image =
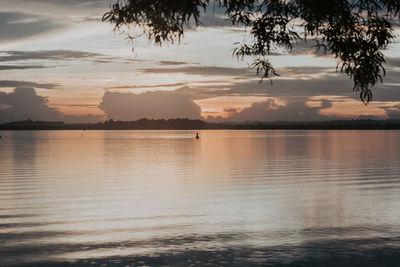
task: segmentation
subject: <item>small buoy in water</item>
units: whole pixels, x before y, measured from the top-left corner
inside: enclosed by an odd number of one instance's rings
[[[196,139],[199,139],[199,135],[200,134],[196,133]]]

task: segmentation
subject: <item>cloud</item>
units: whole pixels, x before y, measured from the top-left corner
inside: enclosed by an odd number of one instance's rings
[[[256,96],[289,97],[301,97],[305,98],[315,96],[333,96],[331,95],[343,96],[355,99],[359,99],[359,95],[353,91],[354,82],[345,74],[336,71],[334,67],[300,66],[287,67],[278,69],[278,73],[282,76],[274,78],[272,84],[267,80],[261,83],[253,70],[246,68],[236,68],[209,66],[191,66],[183,67],[161,68],[149,68],[137,70],[146,73],[182,73],[187,75],[216,76],[224,76],[233,77],[229,80],[226,80],[218,85],[209,85],[193,84],[189,87],[185,86],[178,90],[184,93],[190,94],[196,99],[201,99],[220,96]],[[400,73],[398,69],[388,68],[384,79],[384,83],[377,83],[372,89],[374,101],[400,101],[400,85],[398,78]],[[389,58],[390,66],[394,66],[397,58]]]
[[[48,66],[38,65],[0,65],[0,71],[4,70],[8,70],[25,69],[36,69],[45,68],[49,68]]]
[[[76,15],[85,16],[90,20],[95,18],[87,15],[97,15],[97,22],[105,12],[109,10],[110,4],[117,2],[117,0],[1,0],[2,3],[13,10],[19,10],[27,7],[34,10],[30,12],[41,13],[47,13],[51,11],[56,14],[66,15],[64,11],[68,11],[67,15]],[[215,27],[228,26],[232,24],[225,19],[224,12],[226,11],[217,4],[213,4],[212,0],[205,13],[203,9],[199,9],[201,13],[200,20],[203,26],[208,27]],[[43,10],[43,7],[47,7],[48,10]]]
[[[231,111],[231,115],[224,120],[229,121],[241,122],[246,121],[265,121],[269,122],[278,121],[318,121],[332,119],[329,117],[319,114],[319,110],[331,107],[332,105],[331,101],[327,100],[322,100],[321,105],[317,107],[311,107],[307,105],[305,100],[298,100],[286,103],[285,105],[278,105],[273,98],[262,102],[253,103],[250,107],[244,109],[240,112]]]
[[[52,89],[57,87],[61,85],[60,84],[50,83],[41,83],[25,81],[4,80],[0,80],[0,87],[8,88],[13,87],[32,87],[44,89]]]
[[[319,73],[317,68],[297,67],[295,68],[286,68],[280,78],[274,78],[272,84],[267,81],[259,83],[257,78],[253,79],[243,80],[236,79],[219,85],[191,85],[191,87],[183,87],[179,89],[182,92],[192,94],[195,99],[200,99],[221,96],[265,96],[290,98],[295,97],[330,96],[334,95],[339,96],[343,96],[355,99],[359,99],[358,94],[353,92],[353,81],[347,78],[346,74],[330,72],[322,72],[327,70],[322,68]],[[400,101],[400,85],[397,78],[399,73],[394,71],[387,74],[384,84],[378,83],[372,89],[374,101]]]
[[[382,107],[386,112],[387,115],[389,119],[399,119],[400,121],[400,104],[390,107]]]
[[[201,8],[200,9],[200,15],[199,17],[200,27],[212,28],[227,27],[232,27],[232,24],[228,17],[225,13],[226,12],[226,8],[222,6],[216,1],[210,1],[205,10]],[[191,23],[192,29],[194,25],[195,25],[194,20],[192,20]]]
[[[398,57],[390,57],[386,59],[386,62],[387,66],[392,67],[400,67],[400,58]]]
[[[0,12],[0,43],[22,39],[39,35],[56,30],[57,29],[64,28],[65,24],[59,22],[52,19],[30,14],[15,12]]]
[[[52,121],[63,121],[69,123],[95,123],[104,119],[104,115],[92,115],[90,114],[85,116],[69,115],[64,114],[56,109],[48,106],[48,98],[36,94],[35,88],[29,87],[17,87],[11,93],[0,92],[0,124],[11,120],[15,121],[31,119],[33,120]],[[51,84],[44,84],[45,87],[51,87]],[[39,84],[37,87],[43,86]],[[26,84],[30,84],[28,81]]]
[[[277,52],[276,55],[290,54],[291,55],[310,55],[318,57],[321,57],[332,56],[332,51],[326,48],[322,47],[323,46],[318,47],[318,41],[322,41],[317,39],[313,39],[304,40],[300,40],[293,42],[292,43],[292,49],[287,51],[284,52],[286,53],[281,53]]]
[[[132,62],[136,62],[147,61],[136,59],[119,57],[106,55],[104,54],[84,51],[74,50],[34,50],[32,51],[0,51],[0,62],[9,63],[10,65],[0,65],[5,69],[7,69],[7,66],[11,69],[19,69],[37,67],[41,67],[45,68],[45,66],[39,66],[31,65],[27,66],[23,65],[11,65],[10,63],[13,62],[21,62],[25,63],[29,61],[37,62],[40,61],[65,61],[63,62],[84,60],[95,63],[108,63],[127,64],[131,64]]]
[[[228,67],[206,66],[187,66],[189,67],[169,68],[152,68],[138,69],[138,71],[145,73],[165,74],[166,73],[183,73],[187,75],[192,75],[215,76],[242,76],[256,75],[250,69],[246,68],[232,68]]]
[[[107,118],[119,120],[137,120],[145,117],[157,119],[166,118],[180,118],[201,119],[201,108],[195,103],[194,103],[191,97],[187,95],[172,91],[152,91],[139,94],[135,94],[111,92],[106,92],[103,97],[102,102],[99,107],[105,112]]]
[[[56,3],[72,5],[78,5],[89,6],[94,5],[99,6],[103,6],[111,3],[113,1],[107,0],[23,0],[26,1],[42,3]]]
[[[272,84],[266,81],[261,83],[256,79],[238,82],[234,81],[230,83],[213,85],[197,85],[185,86],[178,89],[180,92],[192,95],[194,99],[200,99],[223,96],[256,96],[269,97],[292,98],[308,98],[314,96],[327,96],[338,95],[356,98],[358,97],[352,92],[352,86],[351,81],[332,77],[322,77],[324,78],[304,79],[274,79]]]
[[[228,90],[223,88],[214,90],[211,93],[219,95],[262,95],[280,97],[294,97],[292,96],[301,97],[324,95],[344,95],[348,96],[353,94],[351,81],[334,77],[325,77],[317,79],[319,78],[300,80],[302,79],[274,79],[273,83],[271,84],[267,82],[259,83],[255,81],[251,81],[240,83],[236,83],[230,86]]]
[[[104,88],[104,89],[108,90],[121,89],[138,89],[149,88],[170,87],[180,87],[176,90],[187,94],[193,95],[193,91],[192,93],[191,90],[192,88],[187,85],[191,85],[210,84],[226,84],[230,82],[232,80],[225,80],[219,79],[213,80],[209,79],[211,80],[193,80],[185,82],[156,84],[152,83],[153,84],[133,85],[124,85],[108,87]]]
[[[29,118],[33,120],[40,120],[57,121],[61,120],[63,114],[55,109],[51,108],[47,105],[47,98],[37,95],[34,88],[26,87],[16,87],[13,92],[9,93],[0,92],[0,122],[4,122],[9,121],[11,117],[13,121],[14,120],[25,120]]]
[[[1,0],[3,10],[18,12],[23,11],[36,14],[40,14],[41,16],[64,17],[64,18],[70,16],[68,22],[77,21],[82,20],[80,18],[97,16],[97,17],[101,18],[102,14],[107,11],[113,1],[114,0]]]
[[[25,2],[41,3],[54,4],[54,3],[66,5],[81,5],[86,6],[95,5],[99,5],[103,6],[109,4],[114,1],[110,0],[4,0],[2,1],[15,2]]]
[[[0,54],[4,54],[0,58],[0,62],[20,61],[33,60],[48,60],[63,61],[81,59],[101,57],[105,55],[101,54],[91,52],[68,50],[38,50],[36,51],[1,51]]]
[[[232,27],[232,24],[230,20],[224,15],[220,14],[212,13],[212,11],[208,11],[207,13],[204,13],[200,15],[200,26],[203,27],[210,27],[214,28],[223,27]]]
[[[182,83],[184,82],[180,83],[164,84],[146,85],[141,85],[137,86],[135,85],[117,86],[105,88],[106,89],[111,89],[109,90],[116,89],[126,89],[149,88],[166,87],[174,87],[186,85],[186,83]]]
[[[159,64],[162,65],[183,65],[190,64],[186,62],[174,61],[159,61]]]
[[[294,77],[305,78],[310,78],[316,75],[324,75],[329,74],[333,75],[337,74],[337,73],[334,67],[309,66],[288,66],[290,67],[285,67],[277,68],[277,70],[278,74],[282,76],[282,78],[290,78]]]

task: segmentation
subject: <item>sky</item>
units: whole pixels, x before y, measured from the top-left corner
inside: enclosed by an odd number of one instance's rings
[[[255,71],[248,68],[251,59],[240,61],[231,56],[233,49],[248,36],[243,28],[231,27],[220,10],[203,14],[200,19],[204,26],[188,30],[180,44],[166,44],[161,47],[154,46],[143,37],[130,41],[124,32],[114,32],[112,25],[101,22],[102,15],[108,10],[113,0],[0,0],[0,123],[17,120],[53,120],[69,122],[96,122],[108,119],[121,120],[136,120],[144,117],[157,119],[180,117],[218,122],[267,121],[316,121],[338,119],[372,118],[379,119],[400,119],[400,43],[398,37],[384,53],[387,61],[384,82],[373,87],[373,101],[366,107],[352,91],[353,83],[345,74],[336,72],[337,61],[331,56],[314,52],[312,41],[296,44],[293,51],[280,51],[270,58],[271,62],[281,75],[271,81],[261,82]],[[395,29],[395,34],[400,37],[400,29]]]

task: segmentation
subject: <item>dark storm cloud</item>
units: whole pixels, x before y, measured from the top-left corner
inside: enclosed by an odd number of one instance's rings
[[[28,119],[37,120],[45,120],[54,121],[61,120],[63,114],[55,109],[48,107],[46,98],[41,96],[37,95],[34,88],[26,87],[16,87],[13,92],[9,93],[0,92],[0,122],[5,122],[9,120],[11,115],[13,120],[24,120]]]
[[[66,25],[64,24],[49,18],[41,17],[35,15],[15,12],[0,12],[0,43],[5,42],[23,39],[41,34],[65,27]]]
[[[0,87],[7,87],[5,88],[14,87],[32,87],[44,89],[52,89],[57,87],[61,85],[60,84],[50,83],[41,83],[25,81],[4,80],[3,80],[0,80]]]
[[[152,91],[139,94],[122,93],[112,92],[106,92],[103,97],[102,102],[99,107],[105,112],[107,118],[121,120],[137,120],[145,117],[157,119],[166,118],[184,118],[197,119],[201,118],[201,108],[195,103],[194,103],[191,97],[174,91]]]

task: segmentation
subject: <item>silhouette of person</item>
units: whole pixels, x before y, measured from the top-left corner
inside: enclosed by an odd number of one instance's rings
[[[196,139],[199,139],[199,133],[196,133]]]

